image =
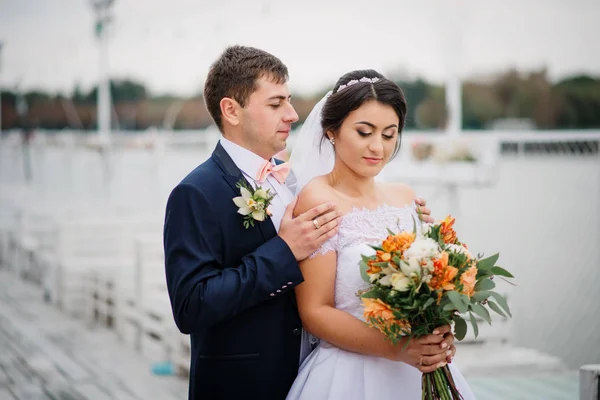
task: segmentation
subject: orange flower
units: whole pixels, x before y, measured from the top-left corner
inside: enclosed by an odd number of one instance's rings
[[[433,290],[443,289],[444,290],[454,290],[455,286],[452,282],[458,273],[458,269],[448,264],[448,253],[442,251],[441,257],[437,259],[433,260],[434,268],[432,279],[429,283],[429,287]]]
[[[468,295],[470,298],[474,293],[474,289],[476,281],[476,276],[478,271],[476,265],[472,264],[470,268],[461,275],[460,280],[461,284],[463,285],[463,289],[462,293]]]
[[[410,324],[406,321],[396,319],[393,314],[392,309],[380,299],[362,298],[363,304],[365,308],[363,316],[368,323],[371,324],[371,318],[381,318],[383,321],[374,326],[384,334],[384,328],[394,324],[400,326],[406,333],[410,332]]]
[[[363,315],[366,321],[370,321],[371,318],[380,318],[387,322],[393,321],[395,318],[391,309],[388,304],[384,303],[381,299],[363,298],[362,297],[362,301],[365,308]]]
[[[372,259],[370,260],[369,260],[367,264],[368,268],[366,272],[370,275],[379,273],[380,271],[381,273],[382,268],[374,264],[378,263],[378,260]]]
[[[448,215],[441,223],[440,228],[440,234],[443,241],[448,244],[452,244],[456,243],[457,239],[456,233],[453,228],[454,222],[455,224],[455,219]]]
[[[414,233],[407,232],[403,232],[398,234],[388,236],[384,241],[382,245],[383,250],[388,253],[395,252],[402,252],[409,248],[414,241],[415,237]]]

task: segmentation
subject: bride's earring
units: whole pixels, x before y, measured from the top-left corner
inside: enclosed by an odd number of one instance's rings
[[[333,138],[329,138],[330,143],[333,145],[335,145],[335,140]]]

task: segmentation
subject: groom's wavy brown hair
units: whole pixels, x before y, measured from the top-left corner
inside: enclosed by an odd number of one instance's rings
[[[285,83],[288,79],[288,68],[278,58],[269,53],[259,49],[245,46],[236,45],[227,48],[211,66],[204,87],[204,97],[207,109],[215,123],[222,132],[223,128],[220,101],[227,96],[237,101],[241,107],[245,107],[251,94],[257,89],[256,82],[262,77],[267,77],[275,83]]]

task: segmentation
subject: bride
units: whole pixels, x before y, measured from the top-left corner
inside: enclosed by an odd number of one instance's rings
[[[389,229],[395,232],[413,229],[413,217],[418,218],[415,207],[415,193],[409,186],[398,183],[385,183],[375,179],[398,151],[406,114],[406,103],[403,93],[397,85],[372,69],[349,72],[340,78],[334,88],[315,108],[303,126],[292,155],[298,190],[302,188],[295,211],[298,215],[321,203],[334,201],[342,215],[338,233],[309,258],[299,263],[305,281],[295,288],[300,315],[305,330],[321,341],[311,353],[308,341],[304,342],[303,358],[310,352],[302,363],[297,377],[288,395],[288,399],[329,399],[350,400],[421,399],[421,373],[430,372],[451,362],[455,352],[454,339],[449,326],[440,327],[431,335],[394,346],[377,330],[369,327],[362,318],[363,306],[356,292],[368,286],[361,278],[358,263],[361,254],[370,254],[373,250],[368,246],[384,239]],[[456,367],[450,364],[456,385],[465,400],[474,398],[464,378]]]

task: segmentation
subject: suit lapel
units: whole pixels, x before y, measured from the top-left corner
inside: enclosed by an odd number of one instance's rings
[[[213,153],[213,158],[218,165],[222,169],[224,173],[223,177],[232,189],[236,196],[240,196],[240,190],[237,186],[237,184],[241,179],[251,186],[244,176],[242,172],[224,149],[220,143],[218,143]],[[277,233],[270,217],[264,221],[256,223],[265,241],[269,240],[278,234]]]

